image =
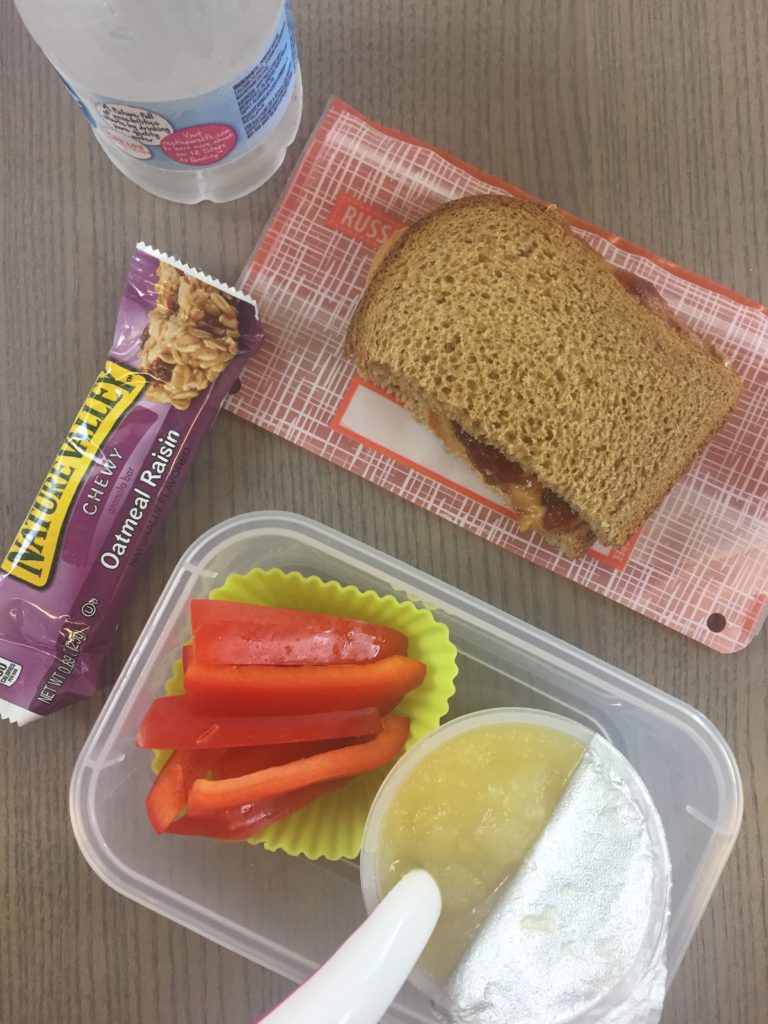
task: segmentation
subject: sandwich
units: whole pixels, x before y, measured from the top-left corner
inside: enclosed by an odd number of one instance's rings
[[[742,389],[738,377],[717,350],[678,320],[650,283],[609,264],[574,233],[556,207],[489,194],[448,203],[394,236],[376,255],[366,288],[349,327],[346,348],[361,376],[393,394],[455,454],[470,463],[519,518],[521,527],[538,531],[570,557],[579,557],[595,542],[619,548],[637,531],[721,426],[738,401]]]

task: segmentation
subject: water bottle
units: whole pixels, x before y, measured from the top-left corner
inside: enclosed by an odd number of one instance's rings
[[[233,200],[260,186],[279,168],[298,129],[302,105],[302,87],[289,0],[14,0],[24,22],[82,110],[109,159],[131,180],[156,196],[184,203]]]

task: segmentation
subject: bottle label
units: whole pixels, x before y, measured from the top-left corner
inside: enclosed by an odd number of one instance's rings
[[[292,97],[297,77],[297,59],[290,0],[285,0],[272,37],[255,62],[231,82],[207,93],[183,99],[138,104],[81,90],[77,92],[65,81],[66,86],[101,139],[138,160],[149,161],[160,168],[181,170],[218,164],[242,156],[261,142],[281,117]]]

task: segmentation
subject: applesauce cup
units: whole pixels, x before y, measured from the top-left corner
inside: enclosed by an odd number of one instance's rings
[[[379,790],[369,812],[363,835],[360,859],[360,880],[366,911],[370,914],[387,892],[381,884],[382,868],[380,861],[381,838],[386,819],[404,784],[421,764],[443,745],[471,731],[502,725],[537,726],[555,731],[584,744],[584,754],[588,750],[610,766],[626,786],[633,800],[641,810],[659,867],[655,874],[647,926],[639,941],[637,954],[626,972],[591,1005],[557,1024],[592,1024],[599,1021],[611,1009],[620,1005],[633,993],[654,964],[665,959],[671,880],[670,859],[663,827],[657,810],[642,780],[626,758],[611,744],[586,726],[565,716],[537,709],[512,707],[476,711],[446,723],[413,746],[394,767]],[[451,1010],[444,988],[417,965],[407,979],[415,988],[430,998],[438,1009],[450,1014]]]

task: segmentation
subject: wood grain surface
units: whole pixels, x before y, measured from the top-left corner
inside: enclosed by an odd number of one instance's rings
[[[145,194],[114,170],[91,137],[88,126],[6,0],[0,9],[0,108],[2,311],[0,319],[0,545],[8,545],[75,411],[106,355],[132,246],[141,237],[225,279],[236,279],[329,95],[336,93],[367,113],[747,295],[768,301],[768,7],[763,0],[466,0],[295,0],[296,30],[305,85],[305,105],[299,139],[279,173],[256,194],[225,206],[180,207]],[[229,515],[256,508],[282,508],[310,515],[468,591],[692,703],[718,724],[737,754],[745,786],[745,818],[740,838],[668,996],[663,1024],[764,1024],[768,1010],[768,916],[765,893],[768,846],[768,630],[737,656],[720,656],[627,610],[512,556],[240,420],[225,414],[205,442],[122,620],[101,688],[93,699],[24,730],[4,725],[0,747],[0,1019],[3,1024],[92,1021],[98,1024],[249,1022],[289,992],[291,984],[115,894],[94,875],[76,848],[68,817],[68,784],[74,761],[173,565],[198,533]]]

